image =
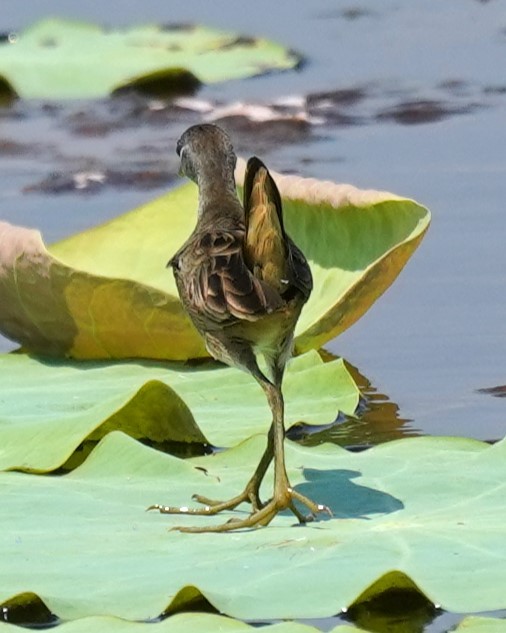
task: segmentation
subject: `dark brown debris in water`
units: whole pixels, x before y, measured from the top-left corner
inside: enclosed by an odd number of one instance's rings
[[[266,121],[256,121],[240,116],[229,116],[215,121],[235,138],[234,145],[239,153],[264,153],[278,145],[299,142],[311,135],[311,127],[308,122],[295,119],[286,119]]]
[[[378,120],[387,120],[406,125],[411,125],[436,122],[457,114],[465,114],[470,112],[477,108],[475,104],[454,105],[435,100],[421,100],[419,101],[407,101],[385,109],[378,112],[375,118]]]
[[[506,85],[491,85],[489,86],[485,86],[483,89],[483,93],[486,95],[506,95]]]
[[[365,122],[365,118],[364,114],[359,113],[357,109],[365,102],[369,95],[366,87],[352,87],[310,94],[306,100],[306,105],[309,115],[322,118],[325,122],[333,125],[346,126],[356,125]]]
[[[33,156],[38,155],[45,149],[39,144],[22,143],[6,138],[0,138],[0,157],[10,157]]]
[[[224,103],[192,97],[170,99],[149,97],[135,93],[125,93],[63,115],[65,127],[75,134],[88,137],[102,137],[118,130],[133,128],[138,129],[141,124],[151,127],[179,124],[183,127],[203,120],[227,125],[233,133],[252,134],[250,141],[254,146],[257,132],[262,136],[261,147],[269,150],[283,142],[285,133],[287,143],[307,136],[315,127],[325,125],[342,127],[369,124],[384,120],[410,125],[439,121],[447,117],[465,114],[486,103],[486,98],[504,94],[500,87],[487,87],[473,86],[460,79],[448,79],[433,87],[436,97],[425,97],[418,94],[416,89],[392,90],[387,86],[367,84],[355,86],[345,86],[304,96],[294,96],[274,102]],[[269,133],[273,133],[272,142],[268,143]]]
[[[349,21],[354,21],[361,18],[366,17],[373,15],[373,12],[361,7],[351,7],[341,10],[341,17]]]
[[[49,194],[80,193],[89,194],[96,193],[108,187],[127,189],[148,189],[165,187],[176,178],[176,174],[163,169],[123,170],[111,169],[95,170],[69,172],[54,172],[41,181],[25,188],[23,193],[40,193]]]
[[[192,110],[180,106],[177,101],[149,98],[135,93],[117,95],[113,98],[97,102],[90,107],[76,110],[65,115],[64,124],[74,134],[87,137],[101,137],[117,131],[131,128],[138,129],[141,124],[152,127],[165,126],[180,122],[182,126],[198,121],[198,114]]]
[[[459,96],[463,96],[472,93],[474,87],[468,82],[464,80],[458,79],[448,79],[441,82],[437,85],[437,89],[445,91],[453,95]]]
[[[307,98],[307,104],[311,107],[317,107],[326,104],[340,106],[353,106],[367,98],[368,95],[368,91],[366,87],[354,87],[350,88],[345,88],[310,94]]]
[[[431,87],[423,94],[419,87],[382,83],[340,85],[335,88],[306,95],[289,95],[271,102],[225,102],[206,97],[155,98],[133,92],[105,99],[82,103],[36,103],[18,99],[3,108],[0,102],[0,120],[44,119],[44,126],[61,130],[61,141],[53,145],[33,140],[31,145],[14,134],[0,140],[0,158],[42,156],[47,175],[40,181],[26,187],[23,191],[55,194],[67,192],[92,193],[110,188],[153,189],[163,188],[175,179],[178,167],[173,147],[183,128],[202,121],[214,122],[226,128],[233,135],[235,148],[240,154],[265,156],[274,149],[331,135],[333,129],[387,122],[406,126],[432,123],[471,112],[480,107],[493,106],[506,95],[506,84],[475,84],[456,78],[449,78]],[[89,151],[86,146],[86,139],[102,139],[115,134],[119,139]],[[124,130],[133,132],[134,143],[125,140]],[[93,158],[82,156],[84,151],[93,153]],[[67,155],[74,150],[81,152],[78,156]],[[72,144],[77,136],[85,142]]]
[[[494,397],[502,398],[506,398],[506,385],[501,385],[493,387],[485,388],[481,388],[477,390],[479,394],[480,393],[493,396]]]

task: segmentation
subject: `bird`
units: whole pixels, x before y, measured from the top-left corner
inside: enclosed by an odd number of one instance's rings
[[[180,159],[179,175],[187,177],[198,185],[198,205],[196,226],[187,240],[169,261],[183,307],[204,340],[208,351],[216,360],[249,373],[263,389],[272,414],[266,448],[256,469],[242,492],[227,501],[218,501],[196,494],[192,498],[201,505],[194,508],[168,506],[156,504],[148,508],[162,513],[212,516],[246,502],[251,504],[251,512],[246,518],[235,518],[218,525],[178,526],[174,529],[184,532],[220,532],[267,526],[280,511],[290,510],[301,524],[313,520],[319,512],[331,513],[328,508],[302,495],[291,486],[286,470],[284,447],[285,434],[282,383],[286,364],[292,353],[294,330],[301,311],[311,294],[313,283],[310,267],[304,255],[285,231],[280,192],[267,168],[257,156],[250,158],[246,167],[242,204],[238,197],[234,174],[237,158],[229,135],[216,124],[198,124],[186,129],[177,142],[176,151]],[[272,461],[274,464],[274,485],[272,497],[266,503],[260,500],[260,486]],[[263,356],[267,369],[265,373],[259,368],[258,357]],[[295,502],[307,507],[309,514],[302,513]]]

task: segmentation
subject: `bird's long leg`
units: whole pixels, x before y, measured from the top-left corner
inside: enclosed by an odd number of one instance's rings
[[[274,419],[268,434],[267,446],[254,473],[241,493],[226,501],[219,501],[200,495],[193,495],[193,499],[202,504],[202,507],[194,507],[196,508],[168,506],[155,504],[146,509],[151,510],[157,510],[161,513],[168,514],[182,514],[212,516],[226,510],[232,510],[242,503],[249,502],[252,506],[252,514],[256,515],[263,507],[259,493],[261,483],[272,461],[274,454]],[[234,358],[226,359],[229,364],[234,364],[255,377],[260,384],[270,383],[264,374],[260,371],[254,354],[249,344],[234,348]],[[224,349],[219,347],[219,340],[215,338],[214,343],[217,347],[218,354]]]
[[[257,467],[253,475],[247,484],[243,492],[235,498],[225,502],[214,500],[201,495],[193,495],[192,498],[203,505],[212,507],[218,511],[234,508],[242,502],[250,502],[254,513],[259,510],[265,505],[261,502],[259,493],[261,484],[270,465],[274,457],[274,434],[275,430],[274,413],[273,418],[268,434],[267,446]],[[284,361],[278,356],[274,359],[268,359],[274,383],[280,391],[284,372]],[[264,390],[264,384],[269,384],[269,382],[255,363],[249,363],[248,371],[251,372],[257,381]],[[272,407],[269,400],[269,405],[272,412]]]
[[[191,498],[204,506],[195,508],[168,506],[157,504],[148,507],[147,510],[157,510],[161,513],[168,514],[186,514],[195,515],[212,516],[226,510],[230,510],[234,509],[242,503],[249,502],[252,507],[252,514],[259,512],[262,508],[264,504],[261,502],[259,493],[261,484],[270,465],[274,456],[274,420],[268,432],[267,446],[252,476],[241,493],[230,499],[225,501],[219,501],[195,493]]]
[[[273,413],[274,445],[274,490],[272,500],[266,505],[264,509],[271,507],[272,515],[271,519],[279,512],[289,508],[301,523],[311,521],[318,512],[331,512],[327,507],[316,503],[293,489],[290,484],[286,470],[284,444],[285,435],[284,420],[284,402],[281,388],[267,381],[261,384],[265,392],[271,409]],[[295,499],[311,511],[308,516],[302,514],[294,504]]]
[[[272,422],[269,432],[267,446],[253,475],[240,494],[226,501],[215,501],[200,495],[194,495],[194,499],[204,504],[204,507],[196,508],[165,506],[157,504],[149,507],[165,514],[182,514],[212,516],[224,511],[233,509],[241,503],[249,501],[252,505],[252,513],[246,519],[232,519],[225,523],[212,526],[178,526],[173,529],[185,532],[223,532],[246,528],[265,526],[280,512],[289,509],[297,518],[301,524],[313,519],[317,512],[331,512],[327,507],[316,503],[291,488],[286,470],[284,448],[285,431],[284,424],[284,403],[281,388],[284,367],[284,363],[277,363],[272,367],[273,383],[264,375],[259,368],[251,348],[235,349],[234,364],[251,374],[263,389],[272,413]],[[274,488],[272,498],[265,504],[260,503],[259,488],[269,466],[274,458]],[[310,512],[309,516],[304,515],[295,505],[295,500],[308,508]]]
[[[232,519],[226,523],[213,526],[178,526],[173,529],[185,532],[195,533],[206,532],[225,532],[240,529],[265,526],[280,512],[289,508],[302,524],[313,519],[316,513],[325,512],[331,514],[329,509],[325,505],[318,504],[294,490],[291,486],[286,471],[284,448],[284,404],[281,390],[262,375],[261,379],[255,376],[266,394],[273,416],[273,421],[269,435],[272,440],[272,451],[274,458],[274,486],[273,497],[261,508],[253,512],[245,519]],[[153,509],[158,509],[161,513],[178,514],[212,515],[235,506],[230,506],[246,493],[247,487],[242,494],[226,502],[213,506],[209,506],[199,509],[176,508],[164,506],[152,506]],[[255,475],[262,478],[271,460],[270,440],[259,465],[249,483],[253,480],[256,482]],[[310,516],[303,515],[295,505],[295,500],[309,508]]]
[[[206,506],[213,508],[215,512],[234,508],[241,503],[250,501],[254,513],[263,507],[259,494],[261,484],[274,457],[274,442],[275,422],[273,405],[266,390],[271,383],[260,370],[256,360],[249,349],[243,350],[241,367],[253,375],[266,394],[273,418],[269,431],[267,445],[263,455],[253,475],[240,495],[226,502],[219,501],[200,495],[193,495],[193,499]],[[284,343],[276,353],[266,357],[274,385],[280,392],[287,360],[291,356],[292,342],[292,336],[285,338]],[[293,511],[302,523],[304,517],[294,510]],[[280,416],[283,420],[284,414],[282,407]]]

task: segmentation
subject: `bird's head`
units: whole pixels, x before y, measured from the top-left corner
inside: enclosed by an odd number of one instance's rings
[[[203,174],[218,170],[222,171],[224,176],[233,176],[237,159],[229,136],[218,126],[211,124],[198,124],[187,129],[177,141],[176,151],[181,160],[179,175],[186,176],[197,183],[199,177]]]

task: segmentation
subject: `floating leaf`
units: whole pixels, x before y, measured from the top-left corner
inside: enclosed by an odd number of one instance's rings
[[[223,521],[247,511],[246,506],[218,517],[172,516],[143,512],[146,505],[158,502],[185,506],[196,491],[214,498],[228,498],[246,483],[264,448],[264,438],[256,437],[222,454],[185,461],[151,450],[119,432],[108,434],[80,468],[60,478],[13,472],[0,472],[2,503],[0,538],[0,605],[30,591],[38,595],[50,610],[65,621],[95,614],[135,619],[152,618],[169,609],[182,610],[201,593],[219,612],[243,619],[314,618],[331,616],[355,602],[371,598],[391,587],[417,587],[430,600],[453,612],[475,612],[505,608],[506,565],[506,440],[492,446],[472,440],[453,438],[417,438],[388,443],[358,454],[328,444],[309,449],[287,443],[288,474],[297,490],[329,505],[335,515],[301,528],[293,527],[293,515],[278,515],[268,528],[224,534],[182,534],[168,529],[174,525]],[[262,493],[267,495],[272,483],[269,476]]]
[[[80,358],[127,358],[131,357],[164,358],[179,360],[206,355],[204,344],[184,312],[175,290],[171,288],[168,293],[128,278],[129,272],[127,262],[136,259],[140,267],[154,268],[159,265],[168,289],[172,282],[171,275],[165,268],[165,260],[159,260],[156,254],[145,250],[155,235],[145,235],[146,240],[137,254],[132,249],[136,223],[135,216],[129,226],[127,239],[131,244],[124,243],[122,258],[126,270],[113,277],[90,273],[62,263],[45,249],[38,231],[16,227],[0,222],[0,328],[5,335],[20,342],[31,351],[58,356],[72,356]],[[110,257],[117,257],[113,244],[106,245],[98,235],[96,246],[100,243],[109,250]],[[160,230],[152,225],[151,231]],[[101,259],[108,259],[103,252]]]
[[[138,357],[179,360],[206,356],[202,340],[183,311],[171,272],[166,270],[165,264],[193,230],[197,204],[197,187],[189,183],[150,203],[105,224],[67,239],[46,250],[38,232],[0,223],[0,331],[33,352],[82,358],[125,358]],[[414,202],[387,193],[360,191],[350,186],[289,176],[277,177],[284,202],[287,229],[308,258],[313,272],[315,289],[303,311],[296,330],[296,347],[299,352],[323,345],[348,327],[365,312],[393,281],[423,237],[430,220],[429,211]],[[239,181],[243,176],[243,165],[238,173]]]
[[[174,364],[124,362],[120,363],[53,361],[33,358],[20,354],[0,355],[0,373],[2,377],[2,393],[0,397],[0,469],[17,469],[41,471],[54,470],[63,464],[85,439],[99,439],[112,430],[120,430],[135,438],[147,439],[153,442],[182,442],[231,446],[256,433],[266,434],[270,423],[270,413],[263,393],[256,382],[246,373],[209,363],[203,368],[192,368]],[[301,421],[311,424],[327,424],[334,421],[339,411],[352,415],[358,404],[359,392],[341,359],[325,364],[315,351],[289,361],[285,378],[286,410],[286,427]]]
[[[131,87],[150,92],[184,92],[195,88],[200,82],[209,83],[257,75],[273,69],[293,68],[300,60],[295,54],[272,42],[257,38],[245,38],[233,33],[192,25],[144,25],[121,29],[106,29],[94,24],[53,18],[41,20],[19,34],[12,34],[0,47],[0,80],[7,84],[20,96],[26,98],[94,98],[106,96],[112,92]]]

